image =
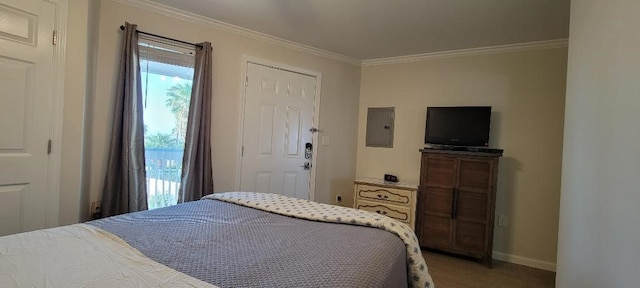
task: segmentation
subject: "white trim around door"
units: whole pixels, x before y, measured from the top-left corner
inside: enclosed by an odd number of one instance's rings
[[[48,165],[48,177],[47,181],[49,190],[46,197],[46,220],[45,225],[48,229],[59,225],[59,209],[61,177],[62,141],[63,141],[63,111],[64,107],[66,59],[67,22],[68,12],[68,0],[44,0],[44,2],[55,6],[56,14],[55,31],[56,29],[56,45],[54,45],[54,86],[53,90],[50,138],[52,142]]]

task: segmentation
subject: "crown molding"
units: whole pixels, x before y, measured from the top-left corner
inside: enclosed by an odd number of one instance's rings
[[[191,23],[205,25],[228,32],[268,43],[278,45],[295,50],[307,53],[321,57],[357,66],[361,65],[362,61],[358,59],[329,51],[320,49],[288,40],[241,27],[186,11],[148,0],[110,0],[116,2],[121,3],[138,8]]]
[[[568,39],[560,39],[493,46],[436,52],[402,56],[362,60],[337,53],[306,45],[234,25],[211,18],[200,15],[148,0],[109,0],[120,3],[191,23],[209,26],[224,31],[256,40],[311,54],[317,56],[352,65],[364,67],[404,63],[458,57],[537,50],[560,48],[564,48],[568,47]]]
[[[431,60],[467,56],[471,56],[502,53],[527,51],[548,49],[563,48],[568,47],[568,39],[558,39],[556,40],[540,41],[494,46],[465,49],[428,53],[403,56],[383,58],[363,60],[361,66],[363,67],[394,64]]]

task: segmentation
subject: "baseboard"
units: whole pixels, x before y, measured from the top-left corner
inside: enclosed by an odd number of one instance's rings
[[[544,270],[549,271],[556,272],[556,263],[539,260],[520,256],[509,254],[504,253],[496,251],[493,251],[492,256],[493,254],[493,259],[499,260],[512,263],[526,266]]]

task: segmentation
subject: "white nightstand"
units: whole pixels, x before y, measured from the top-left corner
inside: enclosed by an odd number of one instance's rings
[[[415,225],[415,221],[418,185],[400,183],[386,182],[380,179],[358,178],[354,183],[354,208],[365,210],[390,217],[405,223],[414,229]]]

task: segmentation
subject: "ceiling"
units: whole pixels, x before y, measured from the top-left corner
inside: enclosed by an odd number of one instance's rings
[[[366,60],[483,47],[568,38],[569,24],[570,0],[188,0],[150,0],[155,2],[248,29],[361,60]]]

